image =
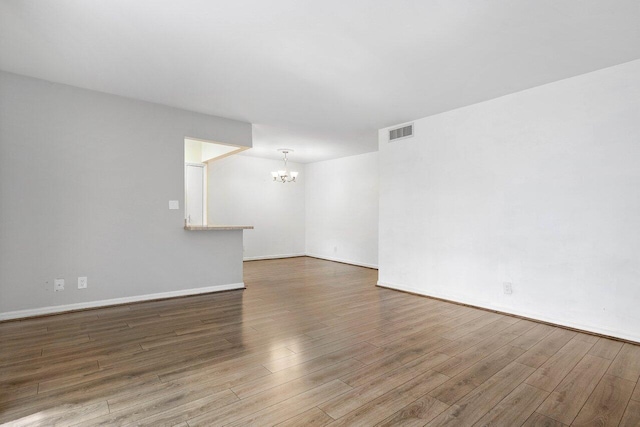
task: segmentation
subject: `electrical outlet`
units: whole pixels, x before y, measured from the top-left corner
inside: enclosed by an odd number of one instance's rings
[[[508,282],[504,282],[503,285],[504,294],[505,294],[509,295],[513,293],[512,284],[513,283]]]
[[[54,289],[56,292],[63,291],[64,291],[64,279],[55,279],[54,284]]]
[[[87,287],[88,280],[87,277],[78,277],[78,289],[86,289]]]
[[[178,210],[179,208],[179,201],[177,200],[170,200],[169,203],[169,209],[172,210]]]
[[[338,246],[334,246],[334,253],[337,253],[338,248],[336,247]]]

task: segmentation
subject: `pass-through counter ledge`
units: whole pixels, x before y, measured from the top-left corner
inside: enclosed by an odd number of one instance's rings
[[[185,225],[183,229],[190,231],[218,231],[235,230],[254,229],[254,226],[245,226],[223,225]]]

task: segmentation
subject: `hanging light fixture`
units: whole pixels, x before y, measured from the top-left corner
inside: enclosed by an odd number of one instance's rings
[[[277,151],[283,153],[284,157],[284,168],[281,170],[271,172],[274,181],[285,183],[288,182],[295,182],[299,172],[294,171],[290,171],[287,164],[288,159],[287,158],[287,154],[295,150],[289,149],[278,149]]]

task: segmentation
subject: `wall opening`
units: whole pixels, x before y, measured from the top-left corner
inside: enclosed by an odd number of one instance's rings
[[[247,149],[249,147],[245,147],[194,138],[186,137],[184,141],[184,180],[185,196],[184,201],[185,225],[208,225],[207,214],[208,195],[207,176],[209,163],[238,153]]]

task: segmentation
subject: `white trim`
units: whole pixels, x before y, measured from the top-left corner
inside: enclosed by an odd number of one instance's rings
[[[428,293],[423,290],[403,285],[389,283],[378,281],[377,285],[381,287],[398,290],[435,298],[447,300],[503,313],[510,314],[561,326],[612,337],[615,337],[635,342],[640,342],[640,336],[637,336],[619,331],[614,331],[596,326],[569,322],[560,320],[536,313],[512,309],[497,305],[490,304],[486,302],[467,298],[461,298],[458,296],[453,296],[446,294]]]
[[[307,253],[306,256],[337,262],[359,266],[378,270],[378,264],[373,264],[365,263],[349,260],[339,258],[320,255],[309,253]]]
[[[208,225],[208,163],[204,163],[203,172],[203,225]]]
[[[79,303],[22,310],[0,313],[0,320],[4,320],[17,319],[72,311],[130,303],[161,299],[177,297],[232,290],[245,289],[244,282],[229,284],[219,285],[190,289],[127,297]]]
[[[352,261],[338,258],[323,256],[315,254],[307,253],[301,253],[297,254],[289,254],[271,255],[248,257],[244,257],[243,260],[244,261],[264,260],[285,258],[302,257],[306,257],[304,256],[320,259],[358,266],[375,269],[379,269],[377,265]]]
[[[299,253],[301,254],[291,254],[269,255],[264,256],[244,257],[243,260],[244,261],[265,260],[271,259],[288,258],[299,257],[303,257],[307,255],[303,253]]]
[[[187,170],[188,167],[197,167],[202,168],[202,178],[203,182],[202,195],[202,213],[203,217],[202,224],[197,224],[199,225],[208,226],[208,163],[203,163],[185,162],[184,173],[184,210],[185,224],[189,223],[187,216],[188,207],[187,202],[187,191],[188,187]]]

